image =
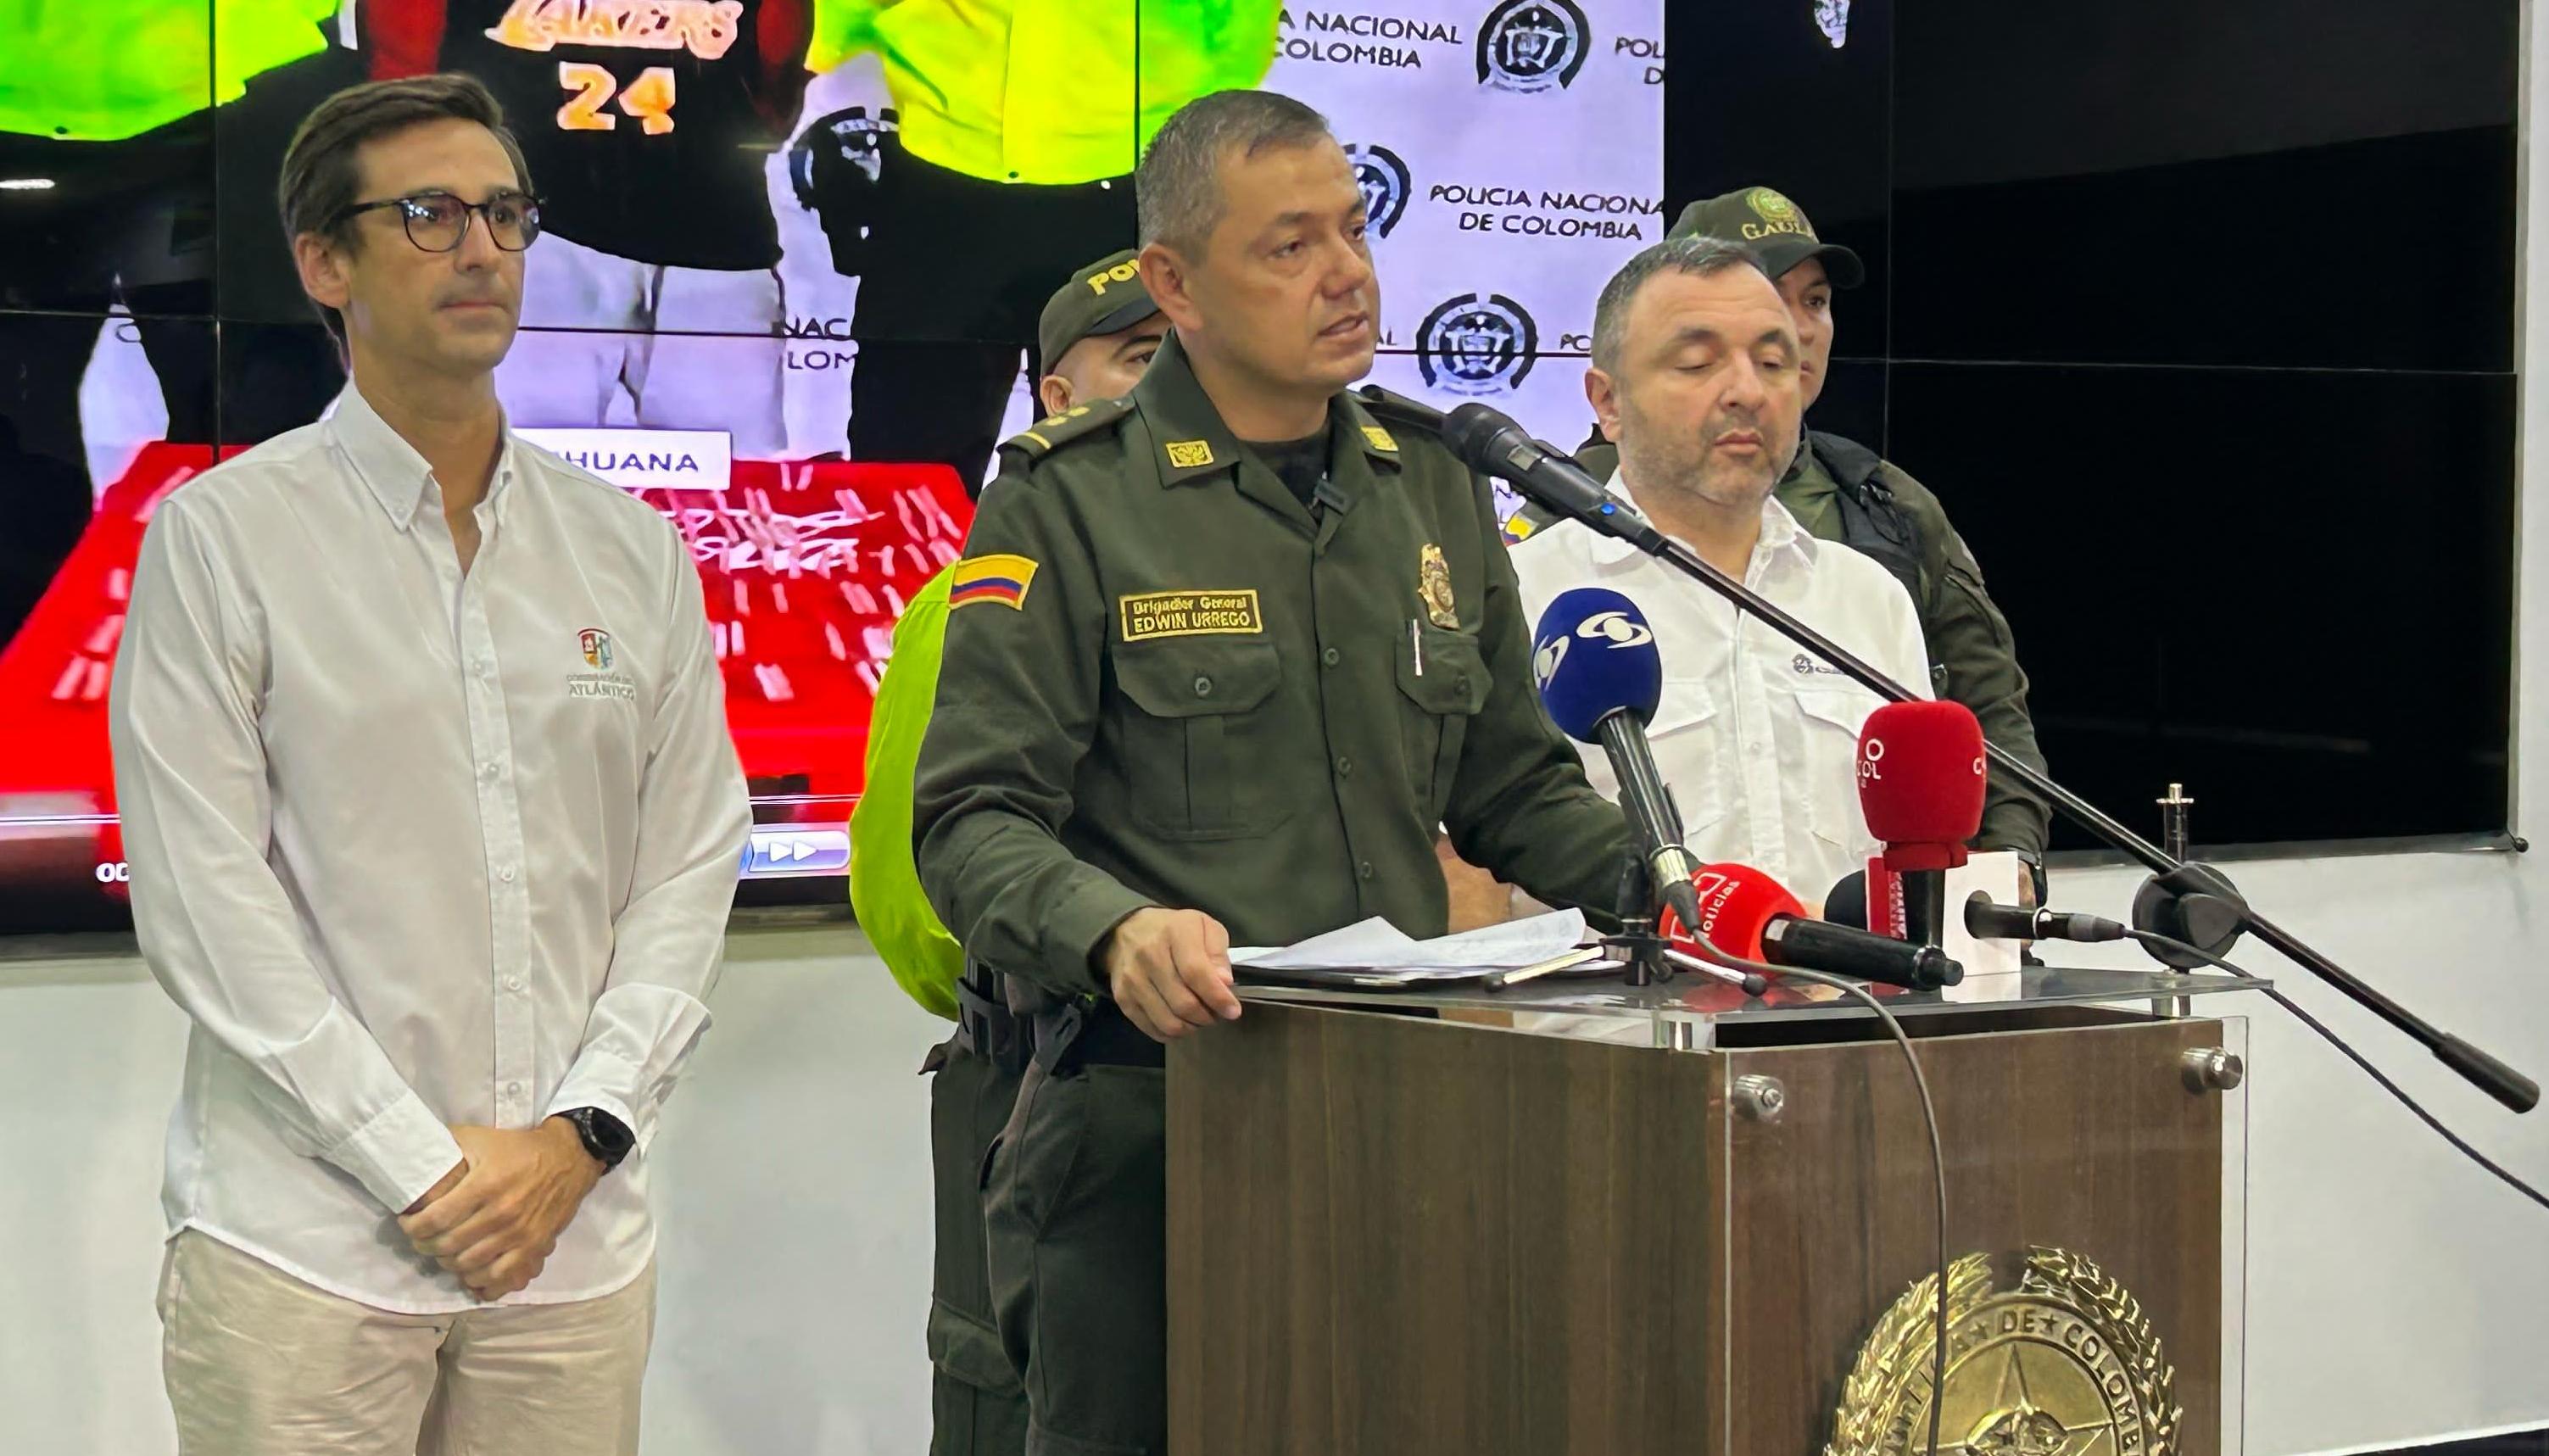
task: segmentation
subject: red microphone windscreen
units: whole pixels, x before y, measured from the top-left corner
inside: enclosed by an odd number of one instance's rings
[[[1885,866],[1898,871],[1951,868],[1966,862],[1966,842],[1978,832],[1988,784],[1988,765],[1981,728],[1971,710],[1950,700],[1885,704],[1870,715],[1860,733],[1857,770],[1861,807],[1872,836],[1886,845]]]
[[[1785,915],[1804,917],[1805,911],[1794,895],[1765,873],[1737,863],[1708,865],[1693,873],[1692,883],[1698,897],[1701,936],[1717,950],[1756,962],[1762,958],[1764,931],[1774,917]],[[1692,938],[1675,912],[1666,908],[1659,921],[1659,932],[1669,941],[1686,946]]]

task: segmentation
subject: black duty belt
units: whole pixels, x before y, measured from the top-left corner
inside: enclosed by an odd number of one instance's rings
[[[1111,1001],[1100,1000],[1090,1004],[1073,1004],[1035,1017],[1034,1059],[1051,1073],[1067,1065],[1165,1069],[1166,1047],[1139,1029]]]

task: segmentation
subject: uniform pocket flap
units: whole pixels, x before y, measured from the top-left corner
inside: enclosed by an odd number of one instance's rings
[[[1492,680],[1475,636],[1455,631],[1426,628],[1414,638],[1401,637],[1396,643],[1396,681],[1403,694],[1422,710],[1433,715],[1474,715],[1484,706]]]
[[[940,1301],[933,1301],[926,1327],[927,1350],[935,1368],[979,1390],[997,1392],[1016,1389],[1019,1380],[994,1329]]]
[[[1673,731],[1699,725],[1717,716],[1719,709],[1717,697],[1710,687],[1698,681],[1676,681],[1668,679],[1663,683],[1655,715],[1648,727],[1651,735]]]
[[[1119,647],[1112,660],[1123,692],[1144,712],[1156,718],[1177,719],[1233,714],[1255,710],[1273,694],[1280,679],[1280,664],[1273,641],[1254,640],[1217,642],[1180,641]]]
[[[1799,710],[1804,716],[1839,728],[1855,736],[1882,701],[1874,695],[1853,686],[1801,692],[1795,695]]]

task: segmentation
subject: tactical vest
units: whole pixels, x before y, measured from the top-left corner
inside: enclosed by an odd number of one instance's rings
[[[1843,543],[1878,561],[1903,584],[1917,606],[1926,603],[1922,570],[1924,544],[1916,519],[1899,503],[1885,475],[1883,459],[1874,451],[1841,436],[1810,431],[1811,445],[1841,487],[1836,496]]]

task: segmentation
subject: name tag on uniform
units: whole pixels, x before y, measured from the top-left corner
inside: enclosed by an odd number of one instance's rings
[[[1119,599],[1122,641],[1133,642],[1150,638],[1205,634],[1256,634],[1265,631],[1257,590],[1204,590],[1159,592],[1125,596]]]

